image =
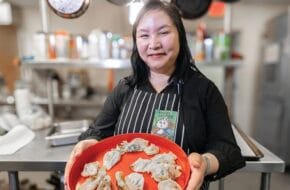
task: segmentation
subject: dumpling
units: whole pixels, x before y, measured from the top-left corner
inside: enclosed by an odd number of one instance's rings
[[[128,175],[125,178],[125,182],[129,189],[132,190],[143,190],[144,184],[144,178],[142,174],[136,173],[132,173]]]
[[[175,179],[181,175],[180,168],[181,167],[175,164],[161,163],[156,163],[152,162],[150,166],[150,171],[153,179],[158,182],[169,179]]]
[[[158,182],[168,179],[169,179],[171,178],[171,174],[169,170],[170,165],[169,164],[161,163],[159,164],[152,164],[150,169],[151,175],[154,180]]]
[[[158,190],[182,190],[182,189],[178,183],[170,179],[166,180],[165,180],[158,183]]]
[[[96,175],[98,171],[99,166],[99,162],[93,162],[85,164],[84,168],[81,174],[84,178],[85,177]]]
[[[143,190],[144,186],[144,179],[143,175],[142,175],[138,173],[132,173],[128,175],[127,175],[124,179],[123,174],[121,171],[117,171],[115,174],[117,184],[118,188],[118,189],[123,190]]]
[[[103,179],[104,179],[106,175],[107,175],[106,170],[104,167],[100,167],[100,168],[96,177],[96,182],[99,184],[101,184]]]
[[[128,143],[127,141],[123,141],[120,145],[117,146],[117,149],[121,151],[122,153],[129,152],[136,152],[143,151],[148,145],[148,141],[144,139],[140,138],[136,138],[134,139],[130,142]]]
[[[108,175],[104,176],[104,177],[99,184],[97,190],[111,190],[111,177]]]
[[[104,167],[97,167],[97,173],[92,176],[88,177],[83,184],[76,188],[78,190],[96,190],[94,189],[101,190],[110,190],[111,188],[111,180],[110,176],[107,175],[106,170]],[[100,163],[95,162],[93,163],[89,163],[87,167],[97,166],[95,165]]]
[[[94,177],[90,177],[88,178],[84,181],[85,182],[75,188],[78,190],[95,190],[97,188],[98,184],[95,178]]]
[[[103,158],[103,164],[107,170],[111,169],[116,163],[120,161],[121,157],[121,153],[120,151],[116,149],[112,149],[112,150],[106,153],[105,154]]]
[[[115,174],[116,181],[117,183],[118,189],[123,190],[130,190],[127,185],[123,176],[123,173],[121,171],[117,171]]]
[[[174,153],[170,152],[168,153],[164,153],[155,155],[151,160],[156,163],[164,163],[175,164],[175,159],[176,161],[177,157]]]
[[[130,167],[133,171],[138,172],[149,172],[150,163],[152,162],[152,161],[148,159],[138,158],[134,163],[130,165]]]
[[[153,155],[159,153],[159,147],[154,144],[151,143],[149,147],[148,145],[144,150],[144,152],[148,155]]]

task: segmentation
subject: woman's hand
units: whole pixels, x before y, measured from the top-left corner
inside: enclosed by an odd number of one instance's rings
[[[89,140],[84,140],[77,143],[73,149],[67,162],[65,169],[64,177],[65,181],[65,185],[66,184],[68,177],[68,175],[72,166],[73,162],[74,162],[76,157],[80,155],[84,150],[93,145],[97,143],[98,141],[94,139],[87,139]]]
[[[207,164],[205,160],[201,154],[195,153],[191,153],[188,157],[189,162],[191,170],[191,174],[186,190],[199,190],[202,185],[204,179],[205,171],[206,173]]]

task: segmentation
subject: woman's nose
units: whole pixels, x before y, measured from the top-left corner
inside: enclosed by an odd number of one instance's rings
[[[157,49],[161,47],[161,44],[158,38],[156,37],[152,37],[150,38],[149,47],[151,49]]]

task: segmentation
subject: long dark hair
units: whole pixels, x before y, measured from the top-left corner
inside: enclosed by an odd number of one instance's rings
[[[178,56],[176,60],[176,66],[175,70],[169,79],[170,81],[174,75],[178,79],[180,79],[187,69],[192,66],[196,68],[189,49],[187,42],[185,29],[178,9],[175,5],[157,0],[148,1],[140,11],[133,26],[132,36],[133,38],[133,48],[131,58],[131,63],[133,71],[133,79],[130,83],[130,87],[148,80],[150,75],[149,68],[141,58],[137,50],[136,37],[137,26],[138,26],[141,19],[148,11],[153,10],[159,10],[165,12],[170,18],[177,29],[179,37],[180,50]]]

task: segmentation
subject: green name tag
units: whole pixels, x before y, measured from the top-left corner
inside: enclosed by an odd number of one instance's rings
[[[177,123],[178,114],[179,113],[175,111],[161,110],[155,110],[151,132],[153,134],[159,135],[160,136],[165,137],[173,141],[175,136]]]

